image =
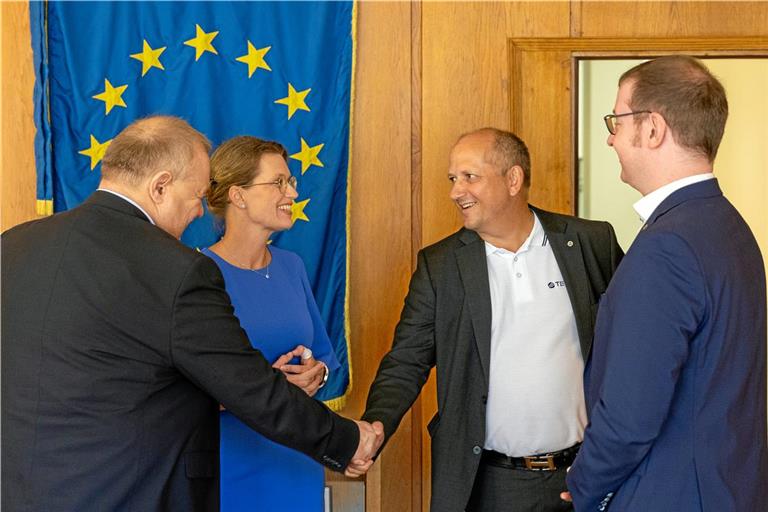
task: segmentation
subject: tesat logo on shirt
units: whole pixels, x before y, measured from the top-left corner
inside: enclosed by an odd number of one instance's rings
[[[547,286],[551,289],[557,287],[564,287],[565,285],[564,281],[556,281],[552,282],[549,282]]]

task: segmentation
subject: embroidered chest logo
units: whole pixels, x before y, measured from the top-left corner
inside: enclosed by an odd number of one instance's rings
[[[565,287],[565,282],[563,281],[552,281],[547,284],[548,288],[552,289],[558,287]]]

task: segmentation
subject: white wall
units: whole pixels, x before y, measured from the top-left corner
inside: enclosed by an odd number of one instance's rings
[[[730,115],[715,165],[715,173],[725,194],[742,214],[757,238],[765,259],[768,254],[768,91],[768,59],[706,59],[706,64],[722,82],[728,95]],[[640,221],[631,206],[641,195],[619,180],[620,167],[615,153],[606,143],[608,133],[601,118],[611,112],[615,101],[618,76],[641,60],[593,60],[580,62],[580,90],[583,100],[580,110],[580,132],[583,136],[579,144],[581,154],[580,171],[579,215],[587,218],[607,220],[613,224],[621,245],[627,251],[640,226]]]
[[[758,241],[765,261],[768,256],[768,59],[718,59],[705,61],[709,68],[722,82],[727,92],[729,103],[729,118],[714,169],[725,194],[736,207],[748,223]]]

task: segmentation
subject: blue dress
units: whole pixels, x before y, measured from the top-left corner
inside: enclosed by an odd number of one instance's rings
[[[339,367],[311,290],[303,263],[297,254],[270,246],[272,258],[269,268],[269,280],[265,276],[265,270],[253,271],[240,268],[230,264],[208,249],[201,251],[216,262],[222,272],[236,315],[254,347],[260,350],[270,363],[300,344],[312,349],[314,358],[325,363],[331,371]],[[220,418],[221,432],[220,458],[221,466],[221,512],[253,511],[310,512],[323,510],[324,470],[321,465],[302,453],[275,443],[252,430],[229,412],[223,411]]]

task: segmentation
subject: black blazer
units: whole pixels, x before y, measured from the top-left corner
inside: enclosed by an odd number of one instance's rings
[[[368,421],[382,420],[387,438],[392,435],[424,385],[432,367],[436,365],[438,411],[427,427],[432,439],[432,491],[431,510],[438,512],[463,511],[470,495],[484,442],[491,341],[491,300],[484,242],[475,231],[462,230],[420,251],[391,350],[383,359],[369,393],[364,419]],[[598,301],[623,255],[610,224],[546,212],[532,207],[544,228],[563,276],[574,312],[583,356],[586,362],[591,346]]]
[[[70,211],[16,227],[2,236],[2,509],[9,511],[213,511],[219,508],[219,403],[268,438],[301,451],[333,469],[342,470],[357,449],[358,429],[352,421],[341,418],[291,384],[250,345],[234,314],[216,263],[152,225],[136,207],[107,192],[95,192],[83,205]]]

